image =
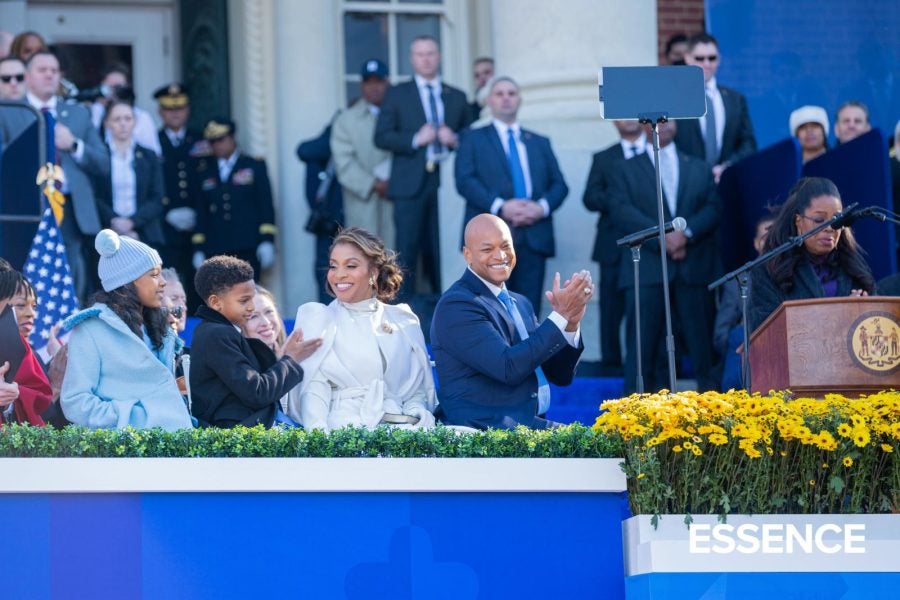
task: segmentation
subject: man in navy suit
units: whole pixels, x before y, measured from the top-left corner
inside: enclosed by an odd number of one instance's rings
[[[666,233],[665,251],[670,285],[673,316],[682,326],[682,332],[701,392],[717,388],[711,373],[713,362],[711,341],[714,312],[713,298],[706,287],[718,274],[719,264],[716,236],[721,217],[721,204],[710,169],[704,161],[678,151],[672,142],[676,127],[675,122],[670,121],[658,125],[660,170],[666,222],[680,216],[686,220],[687,230]],[[665,370],[656,367],[665,363],[663,339],[665,335],[660,244],[654,239],[644,244],[640,266],[641,334],[641,352],[647,391],[655,391],[668,386]],[[619,164],[611,180],[609,205],[616,228],[624,234],[635,232],[658,224],[658,200],[652,152],[645,152]],[[626,392],[635,391],[636,371],[634,288],[632,270],[621,269],[619,287],[625,290],[626,312],[626,337],[625,384]],[[621,250],[623,262],[630,259],[630,251],[625,247]]]
[[[707,161],[716,182],[728,166],[756,152],[757,147],[746,99],[743,95],[735,90],[717,85],[716,74],[721,58],[717,40],[706,32],[691,36],[688,42],[688,51],[685,57],[686,64],[703,68],[707,103],[707,114],[704,118],[686,120],[679,125],[675,140],[678,150]]]
[[[64,206],[64,217],[60,226],[77,294],[83,301],[88,294],[96,269],[87,267],[99,256],[93,251],[93,238],[100,230],[101,225],[96,198],[91,182],[91,176],[105,178],[110,174],[110,155],[91,120],[89,111],[82,105],[68,103],[56,95],[61,77],[58,59],[52,52],[38,51],[29,58],[26,68],[26,101],[43,114],[47,126],[47,161],[55,162],[63,169],[65,180],[61,190],[67,200]]]
[[[392,165],[387,197],[394,202],[394,217],[396,229],[396,249],[407,274],[400,297],[408,300],[416,289],[415,270],[421,251],[433,293],[441,290],[438,213],[438,189],[440,185],[440,163],[458,144],[457,133],[471,123],[471,114],[465,95],[462,91],[443,83],[439,74],[440,54],[437,41],[429,36],[419,36],[413,40],[410,50],[410,60],[414,73],[413,80],[388,88],[376,124],[374,140],[376,146],[392,153]]]
[[[553,424],[538,416],[546,412],[550,402],[548,382],[566,386],[573,380],[576,366],[584,347],[580,336],[580,323],[594,290],[588,271],[577,272],[561,288],[558,273],[551,291],[545,293],[554,311],[540,324],[528,299],[507,289],[506,285],[516,265],[516,254],[512,234],[505,221],[494,215],[480,214],[466,225],[463,253],[469,267],[440,299],[434,313],[431,329],[431,339],[441,391],[441,418],[444,423],[479,428],[513,428],[519,424],[544,429]]]
[[[501,76],[492,80],[487,100],[493,116],[492,125],[472,130],[464,134],[458,150],[455,169],[457,191],[466,199],[466,223],[477,214],[488,213],[500,216],[511,228],[520,268],[510,276],[509,286],[527,298],[539,312],[544,279],[546,259],[555,255],[555,245],[552,216],[569,192],[548,139],[535,133],[522,129],[516,119],[521,100],[518,85],[509,77]]]

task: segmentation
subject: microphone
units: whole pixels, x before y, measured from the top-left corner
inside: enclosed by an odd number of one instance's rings
[[[626,236],[621,238],[616,242],[618,246],[632,246],[639,245],[651,238],[659,235],[659,226],[653,226]],[[685,219],[681,217],[677,217],[664,225],[664,229],[665,233],[675,231],[684,232],[687,228],[687,224]]]
[[[879,206],[870,206],[860,209],[853,207],[839,216],[837,214],[831,228],[838,229],[844,227],[848,227],[860,219],[867,217],[873,217],[881,221],[885,221],[885,216]]]

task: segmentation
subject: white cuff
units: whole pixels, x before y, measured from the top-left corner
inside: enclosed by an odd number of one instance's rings
[[[80,163],[84,155],[85,149],[85,144],[82,140],[78,139],[76,141],[77,145],[77,149],[71,155],[76,162]]]
[[[537,202],[542,206],[544,213],[544,218],[548,217],[550,215],[551,211],[549,204],[546,199],[542,198]]]
[[[490,213],[495,215],[499,215],[501,209],[505,201],[498,197],[493,202],[490,208]]]
[[[568,323],[564,317],[555,311],[552,311],[548,317],[560,330],[570,346],[577,348],[580,340],[580,324],[575,332],[569,332],[565,329]]]

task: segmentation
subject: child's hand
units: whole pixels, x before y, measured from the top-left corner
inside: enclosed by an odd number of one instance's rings
[[[302,331],[298,326],[287,339],[283,348],[284,355],[288,356],[297,362],[300,362],[311,356],[321,345],[323,341],[321,337],[308,340],[304,340]]]

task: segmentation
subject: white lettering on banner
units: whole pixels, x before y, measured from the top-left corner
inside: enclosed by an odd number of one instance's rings
[[[833,524],[825,524],[815,528],[810,524],[799,526],[791,524],[766,523],[761,526],[745,523],[736,527],[729,524],[691,524],[689,528],[689,553],[694,554],[730,554],[736,551],[745,554],[792,554],[796,552],[811,554],[816,552],[826,554],[865,554],[865,524],[848,524],[844,526]]]

